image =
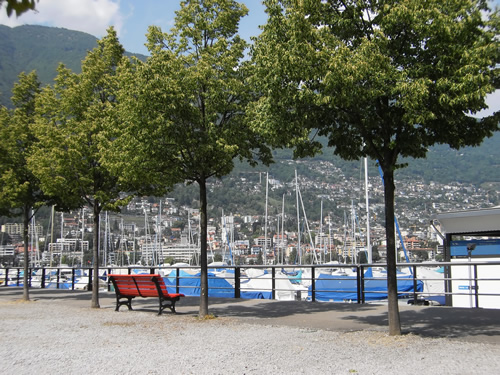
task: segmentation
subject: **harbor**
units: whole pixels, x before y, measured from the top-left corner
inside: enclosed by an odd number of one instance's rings
[[[225,264],[213,264],[208,267],[208,296],[218,298],[316,302],[362,304],[383,302],[387,301],[387,277],[383,265],[350,265],[334,264],[291,266],[257,266],[249,267],[229,266]],[[500,309],[500,293],[497,286],[500,280],[495,273],[500,265],[498,260],[484,260],[476,259],[466,261],[430,263],[410,263],[398,265],[398,297],[404,304],[463,307],[477,310],[483,308]],[[107,275],[114,274],[155,274],[163,278],[169,293],[180,293],[197,298],[200,294],[200,268],[186,264],[178,264],[173,266],[153,267],[108,267],[99,269],[99,292],[112,292],[112,286]],[[78,291],[90,291],[92,287],[93,269],[48,267],[30,270],[30,290],[47,289]],[[0,289],[9,289],[23,286],[23,268],[0,269]]]

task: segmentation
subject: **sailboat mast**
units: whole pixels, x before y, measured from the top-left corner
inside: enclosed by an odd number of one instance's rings
[[[33,232],[35,228],[34,225],[34,211],[32,208],[32,218],[29,225],[31,230],[30,243],[31,248],[30,257],[30,261],[32,265],[34,262],[34,236],[34,232]]]
[[[159,253],[158,265],[162,264],[163,266],[164,260],[162,245],[162,201],[160,198],[159,208],[158,223],[158,227],[157,229],[158,233]]]
[[[331,231],[331,218],[329,213],[328,218],[328,250],[330,257],[330,263],[332,260],[332,248]]]
[[[281,255],[282,259],[281,260],[282,264],[284,264],[284,252],[285,248],[284,235],[284,224],[285,218],[284,214],[285,206],[285,194],[283,194],[282,203],[282,221],[281,240],[281,246],[282,244]]]
[[[144,221],[145,235],[144,239],[145,237],[143,248],[148,249],[148,221],[146,208],[144,204],[143,203],[144,216],[145,220]],[[146,259],[145,260],[147,265],[149,265],[148,261],[149,261],[149,250],[148,253],[148,258]]]
[[[235,223],[234,220],[234,216],[232,212],[230,214],[231,221],[230,219],[230,237],[228,243],[229,241],[229,248],[231,263],[231,265],[235,265],[234,254],[234,241],[235,243],[234,234],[234,227]]]
[[[301,243],[300,226],[300,219],[299,196],[298,183],[297,170],[295,170],[296,190],[296,197],[297,217],[297,254],[299,258],[299,264],[301,264],[301,258],[302,260],[301,253],[301,248],[300,241]]]
[[[124,249],[124,224],[123,217],[121,217],[120,234],[120,264],[122,267],[125,263],[125,259],[124,259],[126,244]]]
[[[49,246],[50,258],[49,264],[51,268],[52,267],[53,255],[53,246],[54,241],[53,242],[54,232],[54,218],[55,210],[53,205],[51,208],[51,235],[50,244],[51,242],[52,246]]]
[[[275,264],[279,264],[280,258],[280,249],[279,236],[280,220],[280,216],[279,214],[275,217],[277,217],[277,226],[276,241],[274,244],[275,254]]]
[[[108,256],[107,258],[108,252],[108,245],[107,247],[108,239],[108,229],[107,224],[108,226],[107,210],[105,213],[105,217],[104,236],[104,241],[103,246],[104,244],[104,263],[103,261],[104,266],[107,266],[108,264]]]
[[[372,252],[370,234],[370,214],[369,207],[368,184],[368,166],[367,159],[365,156],[364,160],[365,178],[365,193],[366,215],[366,241],[367,259],[367,263],[371,264],[372,262]]]
[[[351,260],[351,264],[357,263],[357,251],[356,230],[356,215],[354,206],[354,202],[352,199],[351,204],[351,218],[352,238],[352,248],[353,250]]]
[[[227,240],[228,238],[226,224],[224,212],[224,209],[222,209],[222,216],[221,218],[223,231],[222,229],[223,234],[224,232],[225,240],[225,245],[223,245],[221,244],[222,255],[222,259],[224,262],[226,254]]]
[[[320,253],[320,264],[322,255],[324,255],[323,240],[323,199],[321,200],[320,213],[320,239],[319,243]]]
[[[265,232],[264,251],[264,263],[266,266],[267,262],[267,235],[268,215],[268,172],[266,172],[266,196],[265,215]]]
[[[343,263],[346,264],[347,264],[347,260],[346,258],[348,254],[347,244],[348,236],[348,225],[347,214],[345,210],[344,211],[344,232],[343,251],[343,255],[342,253],[343,259]]]
[[[133,233],[133,263],[135,266],[136,262],[136,236],[135,223],[132,224],[134,224]]]
[[[61,267],[63,253],[64,245],[63,241],[64,237],[64,214],[65,213],[61,212],[61,241],[60,252],[59,263],[59,267]]]
[[[81,249],[81,265],[83,268],[84,252],[83,248],[85,229],[85,208],[82,208],[82,233],[80,251]]]
[[[38,232],[36,230],[36,225],[35,212],[32,208],[32,218],[30,223],[31,231],[30,239],[31,245],[31,250],[30,254],[31,264],[36,265],[34,266],[39,266],[40,262],[39,249]]]
[[[309,227],[307,218],[306,214],[305,209],[300,191],[299,189],[299,194],[300,200],[302,207],[304,218],[306,229],[309,236],[309,238],[311,249],[314,255],[311,258],[311,264],[315,263],[314,262],[315,259],[317,264],[318,262],[314,244],[312,239],[311,232]]]

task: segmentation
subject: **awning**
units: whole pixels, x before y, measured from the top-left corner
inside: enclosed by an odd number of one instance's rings
[[[477,233],[493,235],[500,235],[500,207],[494,207],[496,208],[461,211],[437,214],[435,218],[438,220],[442,227],[443,231],[447,234],[472,234]]]

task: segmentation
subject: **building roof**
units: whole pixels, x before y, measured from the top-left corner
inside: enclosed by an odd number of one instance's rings
[[[442,227],[444,232],[448,234],[472,234],[477,233],[493,235],[500,235],[500,207],[493,208],[452,212],[437,214],[435,218],[438,220]]]

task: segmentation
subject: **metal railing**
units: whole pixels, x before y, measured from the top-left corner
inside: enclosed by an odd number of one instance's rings
[[[334,264],[312,265],[245,266],[208,267],[209,295],[232,298],[261,298],[278,299],[364,303],[376,300],[383,300],[387,294],[386,276],[384,275],[386,264],[370,264],[354,265]],[[500,308],[500,261],[469,261],[463,259],[459,261],[432,263],[412,263],[398,264],[398,269],[406,272],[398,275],[398,296],[416,304],[430,304],[440,299],[442,304],[467,307],[493,307]],[[111,289],[107,275],[114,273],[144,273],[164,275],[169,290],[188,295],[199,295],[200,267],[182,265],[163,267],[112,267],[100,268],[100,289]],[[31,288],[48,288],[78,290],[92,290],[93,269],[88,267],[83,268],[67,267],[44,267],[29,269],[29,284]],[[0,286],[23,286],[23,268],[0,268]],[[399,290],[401,284],[406,284],[407,289]],[[443,270],[442,274],[434,271],[438,268]]]

